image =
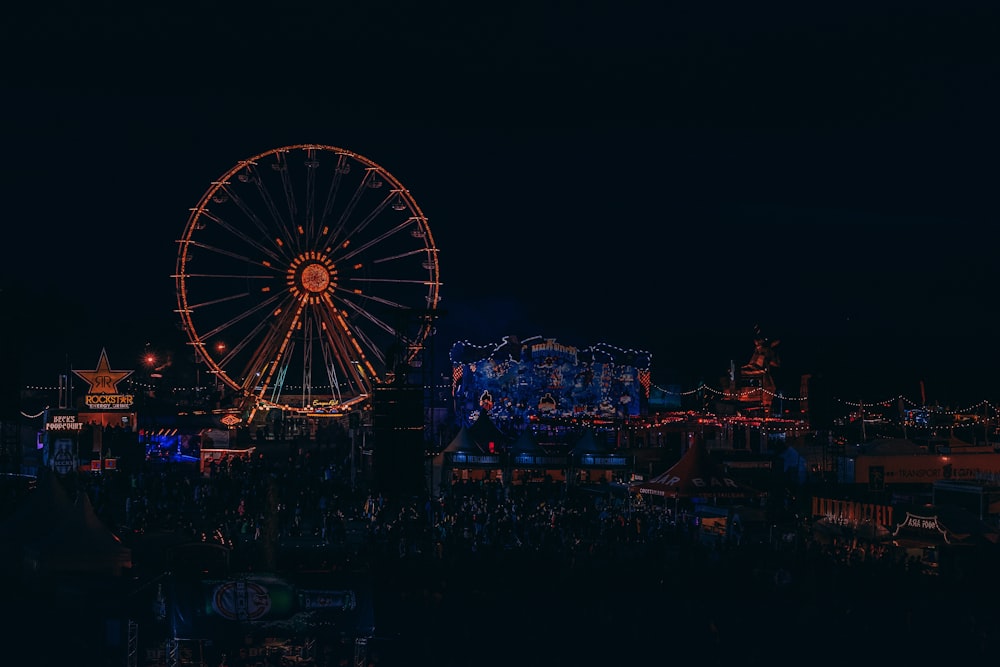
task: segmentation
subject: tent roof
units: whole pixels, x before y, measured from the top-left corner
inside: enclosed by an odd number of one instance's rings
[[[478,444],[480,448],[485,450],[488,443],[492,441],[498,446],[509,441],[505,435],[496,425],[485,410],[479,412],[479,414],[475,422],[468,426],[468,431],[471,438]]]
[[[673,497],[745,497],[755,495],[755,490],[733,479],[723,467],[712,460],[703,444],[695,444],[676,463],[664,472],[647,481],[631,484],[630,490],[637,493]]]
[[[570,451],[572,455],[587,454],[606,454],[610,453],[610,449],[603,443],[597,439],[592,429],[587,428],[577,440]]]
[[[922,542],[927,541],[957,544],[968,544],[984,540],[994,543],[1000,542],[1000,531],[973,513],[963,508],[949,505],[923,506],[900,504],[898,515],[891,530],[891,537],[898,541]]]
[[[122,567],[131,567],[131,549],[121,543],[120,539],[98,519],[87,493],[81,492],[73,506],[44,536],[27,545],[26,552],[46,570],[103,571],[120,573]]]
[[[522,454],[541,455],[546,453],[544,449],[538,442],[534,433],[529,427],[522,431],[517,439],[510,445],[510,452],[514,454]]]
[[[471,435],[468,427],[462,426],[456,435],[443,451],[448,453],[459,452],[481,454],[485,452],[476,442]]]
[[[9,545],[20,545],[43,536],[58,521],[69,513],[73,504],[63,485],[52,471],[42,467],[38,475],[36,488],[27,495],[23,502],[7,520],[0,524],[0,540]]]

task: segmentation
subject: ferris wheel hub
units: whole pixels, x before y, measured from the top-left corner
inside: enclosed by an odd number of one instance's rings
[[[302,269],[299,277],[302,288],[307,291],[313,293],[319,293],[324,291],[332,283],[330,273],[324,265],[318,262],[314,262],[305,265]]]
[[[311,252],[292,261],[287,270],[286,282],[291,292],[297,297],[318,295],[336,289],[336,270],[334,262],[326,256],[315,252]]]

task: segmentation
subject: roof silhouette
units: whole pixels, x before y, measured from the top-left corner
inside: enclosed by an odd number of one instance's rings
[[[42,536],[56,523],[69,513],[73,504],[62,483],[52,471],[42,468],[38,475],[36,488],[27,495],[23,502],[6,521],[0,523],[0,543],[4,544],[4,549],[19,549],[24,544]]]
[[[123,568],[131,568],[131,551],[97,516],[87,493],[80,491],[76,501],[59,521],[52,525],[45,535],[25,545],[25,554],[36,570],[45,571],[103,572],[109,574],[121,574]]]
[[[486,451],[489,447],[489,443],[493,442],[497,448],[507,443],[509,439],[496,425],[485,410],[479,412],[479,414],[476,420],[468,428],[469,435],[479,446],[482,450]]]
[[[485,451],[475,442],[470,433],[468,427],[462,426],[449,444],[442,451],[445,453],[453,453],[460,452],[474,454],[481,454]]]
[[[570,454],[575,455],[591,454],[596,455],[605,455],[611,452],[610,448],[604,443],[598,440],[591,428],[586,428],[570,450]]]
[[[755,490],[733,479],[723,467],[712,460],[704,445],[699,443],[693,446],[672,466],[662,473],[647,481],[635,483],[629,487],[631,491],[643,494],[673,497],[745,497],[755,495]]]
[[[509,449],[510,453],[515,455],[519,454],[538,455],[542,455],[546,454],[545,450],[539,443],[533,431],[529,428],[525,428],[511,445]]]

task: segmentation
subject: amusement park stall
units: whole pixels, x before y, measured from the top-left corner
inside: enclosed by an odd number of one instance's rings
[[[508,478],[512,484],[519,484],[544,481],[546,479],[564,479],[568,466],[568,457],[564,455],[550,454],[545,448],[541,446],[532,428],[525,428],[508,448],[507,457]]]
[[[504,469],[500,452],[487,452],[473,438],[469,427],[463,426],[442,452],[435,456],[433,464],[434,470],[435,491],[446,489],[459,482],[495,480],[502,480]]]
[[[569,452],[568,462],[572,467],[571,476],[579,483],[626,482],[633,466],[631,458],[614,452],[611,445],[606,439],[602,438],[591,428],[585,428],[573,444]]]
[[[67,384],[60,389],[60,403],[58,408],[47,408],[43,414],[43,424],[38,440],[41,465],[64,477],[74,471],[112,471],[118,468],[119,461],[141,460],[136,431],[137,415],[134,395],[120,391],[118,387],[134,371],[128,370],[112,370],[106,352],[102,349],[95,370],[74,370],[75,374],[88,384],[88,391],[73,400],[68,380],[60,379]]]

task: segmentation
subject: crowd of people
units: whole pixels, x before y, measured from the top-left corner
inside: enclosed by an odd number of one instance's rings
[[[692,505],[639,501],[608,486],[584,488],[553,481],[511,485],[495,481],[466,481],[443,485],[440,494],[397,498],[373,488],[350,470],[351,463],[338,448],[299,442],[222,461],[206,474],[192,464],[157,462],[129,472],[79,477],[101,521],[138,546],[150,534],[173,534],[185,540],[219,543],[229,548],[234,570],[367,568],[377,574],[384,657],[395,650],[435,657],[440,664],[468,664],[469,652],[482,651],[483,632],[522,623],[525,633],[517,642],[499,647],[476,662],[502,664],[521,650],[521,663],[552,664],[578,652],[578,664],[592,664],[602,654],[610,661],[626,645],[638,655],[661,651],[664,632],[680,641],[697,641],[710,663],[739,657],[745,663],[764,662],[774,647],[758,641],[763,634],[780,633],[786,650],[802,651],[816,638],[874,639],[888,654],[903,655],[932,630],[961,634],[971,655],[996,647],[992,607],[979,598],[991,590],[959,567],[931,572],[887,543],[818,538],[803,519],[795,532],[778,534],[745,526],[741,534],[705,536]],[[556,640],[578,630],[582,645]],[[137,557],[136,569],[153,568]],[[309,558],[288,559],[289,551]]]

